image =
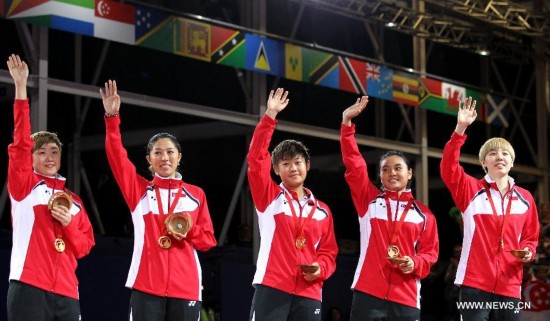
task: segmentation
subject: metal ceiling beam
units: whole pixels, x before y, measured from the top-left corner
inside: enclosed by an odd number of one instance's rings
[[[395,30],[415,36],[427,38],[431,41],[455,47],[473,51],[478,51],[482,49],[490,50],[492,55],[503,58],[525,61],[529,58],[531,49],[528,37],[533,37],[546,40],[546,54],[550,56],[550,19],[548,15],[536,14],[529,8],[510,1],[470,0],[451,0],[447,1],[431,0],[426,0],[426,12],[420,12],[412,8],[409,1],[385,0],[289,0],[355,19],[373,22],[382,22]],[[485,26],[480,29],[480,23]]]

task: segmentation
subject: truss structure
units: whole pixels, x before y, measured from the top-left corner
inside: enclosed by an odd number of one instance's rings
[[[511,1],[477,0],[425,0],[425,10],[422,12],[411,7],[412,1],[394,0],[291,0],[298,3],[352,18],[372,22],[381,22],[387,27],[412,35],[426,38],[433,42],[442,43],[450,46],[478,52],[485,50],[497,57],[523,62],[529,59],[532,49],[533,40],[543,43],[543,50],[545,55],[550,57],[550,9],[543,3],[536,13],[534,8]]]

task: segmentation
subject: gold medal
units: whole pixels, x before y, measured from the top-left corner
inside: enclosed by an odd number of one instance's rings
[[[61,253],[63,253],[65,250],[65,244],[64,240],[60,238],[56,238],[54,245],[57,251]]]
[[[158,243],[161,248],[167,249],[171,247],[171,239],[167,236],[162,236],[158,238]]]
[[[400,252],[400,250],[398,246],[396,245],[390,245],[387,250],[388,257],[393,258],[395,258],[399,256]]]
[[[66,208],[70,210],[73,202],[71,195],[65,192],[61,191],[60,191],[58,192],[57,192],[51,196],[48,202],[48,208],[50,211],[55,207],[62,205],[66,207]]]
[[[166,226],[168,231],[173,234],[182,234],[180,235],[185,236],[191,228],[193,224],[192,219],[189,213],[185,212],[181,212],[177,213],[174,213],[168,216],[165,221]]]
[[[300,250],[301,249],[305,246],[306,242],[306,241],[305,237],[301,236],[300,236],[296,238],[295,243],[296,248]]]

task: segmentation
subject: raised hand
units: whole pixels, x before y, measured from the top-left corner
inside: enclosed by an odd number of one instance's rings
[[[472,97],[468,97],[468,99],[464,102],[459,102],[459,106],[457,118],[457,123],[455,131],[456,132],[462,135],[464,134],[467,127],[474,122],[477,116],[477,112],[475,108],[476,106],[476,102],[474,99],[472,102]]]
[[[105,83],[105,87],[104,92],[100,87],[100,94],[102,98],[106,116],[107,115],[115,115],[119,113],[121,102],[120,97],[117,93],[117,88],[116,81],[109,80]]]
[[[342,124],[349,126],[351,126],[351,119],[352,119],[360,114],[366,106],[368,102],[368,96],[362,96],[361,98],[357,98],[356,103],[351,106],[345,109],[342,115]]]
[[[284,109],[285,109],[289,102],[289,99],[287,99],[288,91],[286,91],[282,88],[278,88],[275,92],[271,90],[267,103],[267,108],[266,113],[270,118],[275,119],[278,113]]]
[[[22,61],[18,55],[12,54],[8,59],[7,64],[10,74],[13,78],[16,89],[15,98],[18,99],[27,99],[27,94],[26,89],[27,81],[29,74],[29,70],[27,64],[23,61]]]

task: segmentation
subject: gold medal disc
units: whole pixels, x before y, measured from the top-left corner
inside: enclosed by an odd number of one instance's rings
[[[305,237],[301,236],[298,236],[295,241],[295,245],[297,249],[301,249],[305,246],[306,242],[306,241]]]
[[[158,245],[162,248],[167,249],[171,247],[171,239],[167,236],[160,236],[158,240]]]
[[[65,251],[65,244],[64,240],[60,238],[56,238],[54,245],[57,251],[61,253]]]
[[[398,246],[396,245],[390,245],[387,250],[388,257],[393,258],[395,258],[399,256],[400,252],[400,250]]]

